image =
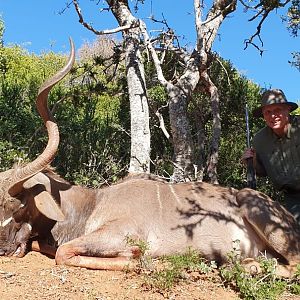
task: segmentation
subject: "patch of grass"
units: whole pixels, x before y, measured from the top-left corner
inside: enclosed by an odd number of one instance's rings
[[[269,259],[262,255],[257,260],[259,263],[261,270],[258,274],[252,274],[246,271],[239,256],[233,250],[228,256],[229,260],[228,264],[220,269],[220,274],[224,281],[225,285],[229,285],[239,292],[243,299],[268,300],[275,300],[285,291],[296,294],[299,294],[300,289],[299,282],[300,269],[298,267],[299,273],[290,279],[280,278],[276,275],[276,267],[278,263],[275,259]]]
[[[288,281],[287,290],[291,293],[296,295],[300,295],[300,265],[297,265],[297,269],[296,273],[295,273],[293,278],[292,278]]]
[[[198,252],[191,249],[188,249],[186,253],[182,254],[167,256],[160,258],[157,264],[156,268],[145,274],[144,279],[145,286],[150,289],[152,289],[161,292],[167,291],[174,287],[180,280],[185,280],[189,277],[186,275],[190,272],[197,272],[202,274],[206,274],[217,268],[215,262],[208,263],[205,259],[202,258]]]
[[[143,269],[149,269],[152,263],[152,259],[150,256],[146,255],[147,250],[149,250],[149,246],[148,243],[143,240],[134,238],[129,236],[126,236],[126,242],[128,245],[138,247],[140,251],[140,255],[137,261],[138,261],[138,266],[136,266],[137,270],[141,271]]]

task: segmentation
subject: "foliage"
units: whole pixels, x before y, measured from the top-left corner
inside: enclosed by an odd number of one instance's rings
[[[297,270],[292,279],[290,279],[290,281],[288,285],[288,290],[293,294],[300,295],[300,265],[297,265]]]
[[[291,2],[286,15],[286,16],[283,17],[283,19],[286,23],[288,29],[292,36],[297,37],[298,37],[298,33],[300,26],[300,1],[298,0],[293,0],[288,2]],[[299,51],[296,51],[291,54],[293,58],[291,62],[290,60],[291,65],[295,67],[299,70],[300,70],[300,55]]]
[[[159,113],[162,117],[166,126],[166,130],[170,133],[168,114],[167,99],[167,94],[164,88],[160,85],[155,85],[148,88],[148,95],[150,111],[150,118],[151,140],[151,159],[152,157],[151,173],[169,178],[172,174],[173,166],[171,162],[173,153],[172,142],[163,134],[157,114]]]
[[[298,32],[300,24],[300,1],[298,0],[293,0],[290,2],[291,4],[288,9],[287,14],[283,19],[287,22],[287,27],[293,36],[298,36]]]
[[[189,272],[197,272],[201,274],[207,274],[213,271],[216,267],[215,262],[208,262],[202,258],[200,254],[192,249],[188,249],[186,253],[177,255],[167,256],[161,258],[157,268],[148,273],[144,275],[145,286],[151,289],[162,292],[169,290],[177,283],[182,280],[186,280]]]
[[[294,110],[291,114],[291,115],[295,115],[299,116],[300,114],[300,107],[298,107],[298,108]]]
[[[0,47],[3,47],[3,37],[5,29],[5,27],[4,23],[2,19],[2,17],[0,14]]]
[[[57,112],[56,117],[61,129],[61,142],[60,146],[63,151],[59,151],[57,158],[59,162],[59,169],[65,174],[66,178],[73,180],[77,183],[94,186],[99,186],[105,182],[112,182],[123,176],[126,171],[126,162],[128,158],[128,149],[130,144],[130,140],[127,134],[127,128],[126,119],[119,121],[119,115],[122,114],[121,110],[127,107],[122,104],[127,100],[120,96],[113,96],[118,93],[118,86],[113,82],[108,82],[106,77],[101,73],[101,67],[91,67],[91,63],[85,63],[82,69],[78,67],[76,75],[74,74],[76,80],[72,81],[70,90],[67,101],[63,102]],[[89,74],[86,70],[94,74]],[[79,79],[82,83],[78,84]]]
[[[297,294],[299,293],[299,283],[297,274],[291,279],[281,278],[276,275],[276,271],[277,261],[274,259],[269,259],[262,255],[257,259],[260,266],[261,271],[257,273],[253,274],[245,269],[238,251],[234,250],[228,254],[228,264],[220,269],[220,274],[224,281],[224,284],[230,286],[238,291],[243,299],[268,300],[275,300],[285,291]]]
[[[291,65],[296,68],[300,71],[300,53],[298,52],[293,52],[292,54],[293,60],[291,61],[290,62]]]
[[[16,164],[21,164],[22,162],[27,160],[27,153],[22,149],[14,147],[9,141],[1,141],[0,139],[0,172],[4,171],[11,168],[13,164],[18,163]]]
[[[47,64],[47,73],[52,71],[54,55],[50,54],[39,57],[27,53],[18,46],[8,48],[0,47],[0,108],[1,112],[0,119],[1,126],[0,131],[1,151],[3,155],[1,155],[1,168],[11,166],[13,162],[21,159],[32,158],[29,153],[32,148],[36,148],[31,143],[30,137],[40,125],[41,121],[35,112],[34,102],[37,92],[37,88],[44,79]]]
[[[53,164],[61,174],[71,181],[88,185],[98,186],[104,182],[111,182],[124,175],[128,158],[128,150],[130,143],[128,133],[129,121],[126,94],[122,92],[123,87],[122,76],[118,76],[118,81],[111,80],[104,74],[102,65],[95,65],[93,60],[86,60],[75,69],[68,78],[54,87],[49,97],[50,106],[59,125],[61,136],[61,141],[58,154]],[[44,54],[40,56],[28,53],[18,46],[0,48],[0,124],[0,152],[1,156],[0,165],[1,171],[9,168],[16,162],[31,160],[45,148],[46,138],[45,131],[40,119],[35,110],[35,101],[38,89],[42,82],[62,67],[65,61],[65,56],[52,53]]]

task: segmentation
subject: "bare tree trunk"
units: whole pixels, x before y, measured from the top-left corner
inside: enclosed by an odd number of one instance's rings
[[[134,173],[150,173],[150,135],[149,116],[148,101],[146,89],[145,76],[140,50],[140,41],[139,20],[134,17],[129,9],[128,0],[106,0],[108,5],[119,25],[119,28],[98,31],[90,24],[84,20],[79,4],[77,0],[72,0],[80,21],[84,27],[98,35],[113,34],[113,33],[122,32],[125,44],[125,59],[128,88],[129,93],[131,124],[131,154],[129,172]]]
[[[146,88],[145,83],[144,70],[139,49],[139,44],[138,35],[132,31],[131,32],[124,34],[126,51],[125,58],[130,105],[131,121],[131,155],[129,171],[131,173],[141,173],[143,172],[150,173],[150,138],[149,117],[149,113]]]
[[[219,148],[220,141],[221,135],[221,125],[220,114],[219,101],[220,103],[218,90],[205,70],[201,75],[202,83],[204,84],[211,99],[211,107],[213,119],[212,126],[212,134],[209,153],[207,161],[207,173],[210,179],[210,182],[214,184],[218,184],[217,171],[217,167]]]
[[[125,44],[125,57],[126,71],[129,95],[131,123],[131,156],[129,170],[130,173],[141,173],[143,172],[150,173],[150,137],[149,112],[145,78],[144,70],[140,50],[140,39],[138,25],[137,27],[138,21],[132,14],[128,5],[128,1],[124,0],[119,1],[113,0],[106,0],[120,26],[122,27],[129,25],[130,29],[122,31]]]
[[[174,165],[174,169],[172,179],[174,182],[178,182],[188,180],[192,173],[193,169],[193,163],[194,159],[193,154],[193,143],[191,134],[190,129],[189,120],[187,114],[187,97],[184,93],[180,88],[173,85],[171,89],[169,86],[168,93],[170,99],[169,108],[169,114],[174,150],[174,155],[173,159]]]

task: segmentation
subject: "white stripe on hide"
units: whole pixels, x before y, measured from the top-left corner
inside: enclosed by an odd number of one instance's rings
[[[9,218],[1,222],[0,221],[0,226],[3,227],[7,226],[13,219],[14,218],[10,217]]]

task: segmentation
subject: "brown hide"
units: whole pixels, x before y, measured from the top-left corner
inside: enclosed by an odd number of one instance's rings
[[[32,236],[41,237],[46,240],[54,240],[59,247],[56,254],[56,263],[99,269],[122,269],[131,264],[130,259],[140,255],[138,247],[131,245],[128,240],[144,241],[148,246],[147,254],[153,257],[186,252],[189,247],[199,251],[204,257],[221,263],[225,261],[229,252],[234,249],[240,249],[242,257],[255,257],[265,251],[287,264],[299,262],[299,229],[296,222],[287,211],[264,195],[249,189],[239,191],[205,183],[186,183],[172,184],[144,176],[130,177],[112,186],[101,189],[91,189],[72,185],[50,172],[37,174],[23,184],[24,190],[18,197],[24,205],[15,215],[13,221],[22,226],[28,224],[32,225]],[[36,205],[35,198],[41,191],[50,193],[59,206],[65,220],[55,222],[44,216]],[[10,244],[9,249],[18,249],[18,245],[10,246],[18,241],[9,240],[3,241],[0,234],[0,254],[6,255],[4,244]],[[43,246],[34,247],[43,251]],[[27,232],[22,244],[25,238],[30,239]]]
[[[66,220],[57,223],[47,235],[54,238],[60,247],[56,256],[57,262],[93,268],[102,268],[106,269],[120,267],[127,259],[136,255],[137,250],[126,242],[130,238],[134,240],[143,240],[149,247],[148,254],[153,257],[184,252],[190,247],[197,250],[207,259],[224,262],[229,252],[234,248],[240,248],[243,257],[256,257],[262,251],[266,250],[272,255],[286,263],[297,260],[299,245],[297,231],[293,236],[289,235],[283,240],[285,245],[278,248],[282,237],[286,232],[286,228],[280,228],[275,235],[280,239],[270,240],[258,231],[255,224],[255,220],[249,217],[253,207],[238,203],[236,199],[250,199],[249,193],[251,193],[251,200],[256,199],[255,207],[264,206],[266,200],[259,193],[249,190],[239,191],[205,183],[186,183],[172,184],[159,180],[136,177],[129,178],[115,185],[101,189],[89,189],[78,186],[74,186],[56,179],[50,174],[45,175],[40,173],[33,178],[43,184],[48,192],[55,196],[59,203]],[[274,209],[270,212],[262,210],[262,214],[267,213],[276,214],[283,221],[288,218],[288,228],[297,228],[296,224],[286,211],[271,202],[268,204]],[[118,260],[102,261],[111,257]],[[36,219],[33,226],[41,221]]]
[[[39,113],[45,124],[48,134],[48,142],[46,148],[34,161],[23,167],[13,169],[0,173],[0,255],[24,256],[31,238],[36,240],[32,245],[32,249],[55,255],[56,263],[95,269],[122,269],[131,267],[131,259],[140,256],[140,248],[131,241],[144,242],[148,247],[147,254],[153,257],[186,252],[190,247],[198,251],[206,258],[220,262],[225,261],[229,252],[234,249],[240,250],[242,256],[255,258],[262,250],[286,264],[294,264],[299,262],[300,237],[298,225],[292,216],[279,205],[260,193],[247,189],[240,191],[204,183],[186,183],[172,184],[147,176],[130,177],[112,186],[101,189],[91,189],[71,185],[48,170],[47,166],[55,156],[59,141],[59,133],[58,128],[47,106],[47,97],[52,87],[66,75],[72,67],[75,57],[74,47],[71,42],[71,54],[65,67],[51,78],[40,88],[37,99],[37,106]],[[59,245],[56,253],[50,245]]]

